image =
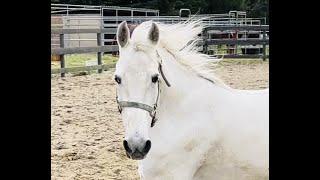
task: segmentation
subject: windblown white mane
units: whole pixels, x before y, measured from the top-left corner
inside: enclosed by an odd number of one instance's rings
[[[185,68],[199,76],[214,82],[216,84],[226,88],[230,88],[214,73],[214,69],[217,64],[221,59],[216,58],[205,54],[203,54],[197,51],[197,44],[202,39],[198,35],[202,32],[205,26],[202,23],[202,19],[196,20],[189,19],[188,21],[175,24],[167,24],[157,23],[160,33],[159,43],[158,44],[157,49],[164,49],[170,54],[175,57],[174,59]],[[139,25],[134,31],[132,37],[132,43],[136,48],[136,50],[146,50],[151,47],[150,42],[146,41],[146,35],[152,25],[152,21],[148,21]]]

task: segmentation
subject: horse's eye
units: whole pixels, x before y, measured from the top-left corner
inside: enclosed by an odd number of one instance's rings
[[[152,82],[155,83],[158,81],[158,75],[154,75],[153,77],[152,75]]]
[[[115,76],[115,81],[119,84],[121,84],[121,78],[117,76]]]

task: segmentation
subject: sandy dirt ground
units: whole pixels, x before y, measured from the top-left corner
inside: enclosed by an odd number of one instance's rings
[[[127,158],[122,145],[123,135],[122,123],[117,108],[115,98],[115,84],[113,80],[113,70],[98,74],[93,74],[85,76],[67,76],[66,78],[52,77],[51,96],[51,175],[53,180],[87,180],[91,179],[100,180],[134,180],[139,179],[136,162]],[[262,89],[268,87],[269,79],[269,66],[268,62],[250,63],[233,63],[227,62],[222,64],[221,68],[217,68],[217,74],[228,84],[233,88],[244,89]]]

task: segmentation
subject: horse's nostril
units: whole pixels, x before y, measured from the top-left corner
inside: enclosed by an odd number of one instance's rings
[[[144,153],[148,153],[148,152],[151,148],[151,141],[149,140],[147,140],[145,145],[144,150],[143,148]]]
[[[129,147],[128,144],[129,143],[125,140],[124,139],[123,143],[125,150],[129,153],[133,152],[132,151]]]

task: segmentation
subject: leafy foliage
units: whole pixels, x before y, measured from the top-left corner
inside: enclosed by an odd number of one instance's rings
[[[104,5],[115,6],[138,7],[145,8],[160,9],[160,15],[178,15],[180,8],[187,8],[191,10],[192,14],[199,12],[200,13],[226,13],[232,10],[239,10],[248,12],[249,16],[254,17],[269,17],[268,8],[269,0],[51,0],[52,3],[80,4],[85,5]]]

